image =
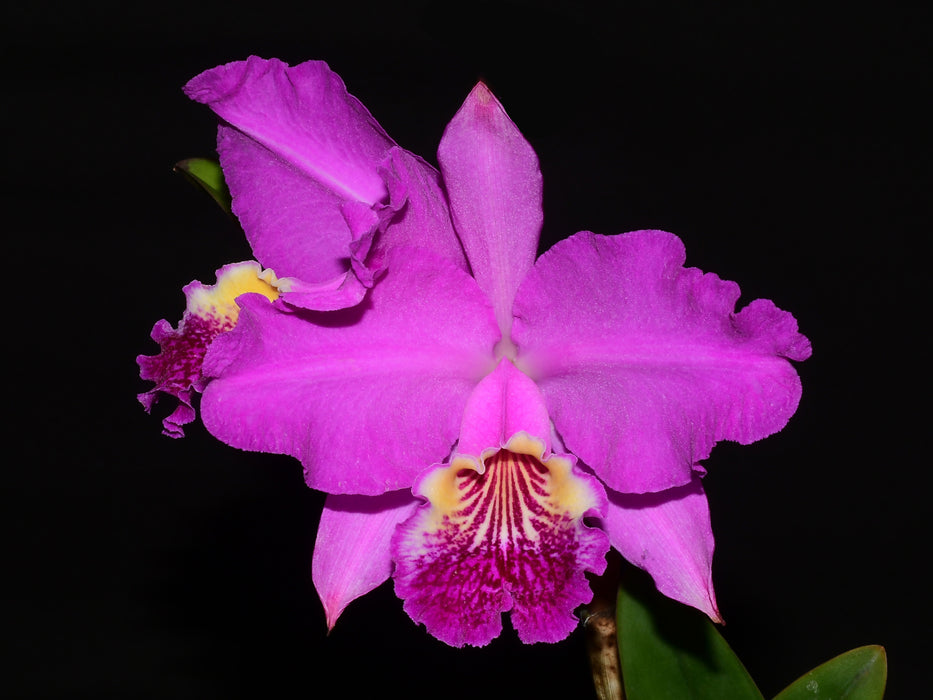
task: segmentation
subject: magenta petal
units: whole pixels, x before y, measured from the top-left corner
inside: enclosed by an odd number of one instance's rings
[[[296,277],[308,283],[323,283],[345,272],[348,249],[354,238],[340,208],[345,201],[360,201],[370,207],[385,200],[388,193],[378,168],[394,144],[363,106],[347,92],[342,80],[322,62],[306,62],[291,68],[280,61],[252,57],[245,61],[230,63],[199,74],[184,87],[189,97],[208,106],[227,123],[218,131],[218,151],[237,214],[258,259],[280,277]]]
[[[630,493],[656,491],[690,483],[694,468],[720,439],[749,443],[781,430],[796,409],[801,391],[799,378],[787,359],[804,360],[809,354],[809,342],[799,334],[793,316],[760,299],[735,314],[739,286],[693,268],[683,269],[684,247],[675,235],[658,231],[641,231],[617,236],[580,233],[559,243],[541,257],[516,295],[513,338],[520,349],[516,365],[534,379],[544,393],[553,422],[566,447],[584,461],[614,490]]]
[[[203,371],[212,379],[202,398],[202,416],[207,429],[224,442],[243,449],[289,454],[302,460],[308,486],[331,493],[377,494],[410,486],[420,470],[447,457],[457,437],[462,410],[473,387],[492,369],[492,349],[499,336],[489,303],[471,278],[447,261],[417,249],[394,248],[390,253],[388,272],[356,309],[330,312],[286,312],[250,294],[239,299],[242,310],[237,328],[215,340],[206,356]]]
[[[253,56],[247,60],[229,63],[207,71],[193,78],[185,87],[186,94],[193,99],[207,105],[225,121],[345,199],[375,203],[385,195],[385,187],[376,169],[393,143],[361,103],[348,94],[342,80],[322,61],[310,61],[291,67],[277,59],[266,60]]]
[[[349,603],[374,589],[388,579],[392,572],[391,541],[396,526],[410,517],[420,504],[420,499],[414,498],[408,490],[392,492],[377,496],[328,495],[319,524],[312,562],[312,579],[324,607],[328,629],[333,629],[340,615]]]
[[[308,176],[279,158],[272,152],[231,127],[221,126],[218,131],[218,149],[228,185],[233,196],[232,208],[240,221],[254,253],[264,266],[273,268],[278,276],[296,278],[315,284],[327,282],[346,271],[349,248],[354,239],[341,208],[345,200]]]
[[[503,336],[507,339],[511,321],[511,307],[514,294],[526,272],[534,262],[542,220],[542,181],[537,156],[496,99],[483,83],[478,83],[447,127],[438,149],[438,159],[447,189],[455,227],[463,244],[475,278],[492,300]]]
[[[328,281],[315,284],[305,282],[296,278],[285,278],[280,280],[282,292],[282,301],[292,306],[304,309],[326,311],[338,310],[355,306],[361,302],[368,289],[351,270],[347,271]]]
[[[713,590],[711,568],[714,545],[707,499],[697,476],[690,484],[652,494],[622,494],[607,490],[609,503],[606,517],[601,520],[612,544],[628,561],[645,570],[652,576],[659,591],[668,597],[701,610],[716,622],[722,622]]]
[[[453,227],[446,197],[441,185],[439,173],[420,158],[401,148],[396,147],[391,150],[382,172],[389,190],[389,207],[394,213],[378,241],[377,248],[384,251],[387,247],[406,245],[426,248],[447,259],[463,271],[469,269],[461,243]]]

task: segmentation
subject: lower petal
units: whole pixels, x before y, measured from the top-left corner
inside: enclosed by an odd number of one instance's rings
[[[410,517],[420,503],[407,490],[392,492],[377,496],[328,495],[318,528],[312,563],[312,579],[324,606],[328,630],[333,628],[339,616],[349,603],[374,589],[388,579],[392,572],[390,542],[396,526]]]
[[[717,606],[712,583],[711,565],[714,546],[708,503],[699,478],[695,476],[690,484],[661,492],[644,494],[623,494],[609,490],[606,517],[601,520],[611,543],[628,561],[645,570],[652,576],[659,591],[666,596],[701,610],[716,622],[722,622]]]
[[[452,646],[483,646],[500,634],[502,627],[501,612],[510,611],[512,623],[523,643],[556,642],[566,637],[578,623],[572,611],[593,596],[583,571],[602,572],[609,543],[604,532],[584,526],[583,516],[604,510],[605,495],[598,481],[578,471],[569,457],[552,456],[543,461],[535,456],[502,449],[485,459],[483,473],[457,465],[440,465],[426,472],[415,486],[415,493],[429,499],[414,516],[398,528],[392,543],[397,594],[405,600],[404,608],[414,621],[425,624],[429,633]]]

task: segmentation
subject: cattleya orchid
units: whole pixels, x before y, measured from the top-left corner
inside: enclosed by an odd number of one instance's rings
[[[185,86],[189,96],[210,106],[222,118],[217,147],[236,213],[258,260],[225,267],[215,286],[189,285],[187,313],[175,331],[163,320],[152,332],[163,354],[139,359],[143,376],[157,385],[140,397],[148,409],[162,392],[179,398],[179,407],[164,424],[175,437],[193,417],[192,391],[202,391],[201,418],[212,435],[237,448],[292,455],[301,461],[308,486],[328,493],[313,554],[312,575],[331,628],[348,604],[392,577],[406,612],[436,637],[454,646],[486,644],[500,633],[504,611],[523,642],[560,641],[577,625],[573,610],[591,598],[585,572],[601,573],[610,546],[651,574],[661,592],[720,620],[711,577],[713,541],[700,464],[719,439],[751,443],[781,429],[796,409],[802,389],[790,360],[806,360],[811,350],[792,316],[763,299],[735,311],[739,286],[685,265],[684,245],[670,232],[640,231],[611,236],[578,232],[535,259],[542,218],[542,181],[535,153],[484,83],[474,88],[443,134],[437,156],[441,172],[394,144],[323,62],[294,66],[255,57],[206,71]]]

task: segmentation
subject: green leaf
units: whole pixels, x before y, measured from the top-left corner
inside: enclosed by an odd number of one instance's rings
[[[883,696],[886,683],[887,670],[885,649],[880,646],[873,645],[860,647],[842,654],[808,672],[779,693],[774,700],[880,700]]]
[[[204,189],[227,213],[231,213],[231,197],[225,181],[222,170],[218,162],[203,158],[189,158],[176,163],[175,170],[183,175],[190,181]]]
[[[623,575],[617,602],[618,640],[626,700],[763,700],[763,696],[744,667],[709,619],[697,610],[673,601],[658,593],[648,577],[641,572],[627,570]]]

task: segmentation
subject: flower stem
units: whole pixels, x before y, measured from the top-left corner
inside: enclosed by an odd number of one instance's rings
[[[593,598],[591,603],[581,608],[579,614],[586,638],[587,649],[597,700],[624,700],[625,696],[622,682],[617,637],[616,604],[621,563],[615,551],[611,550],[608,555],[606,571],[600,576],[590,577]]]

